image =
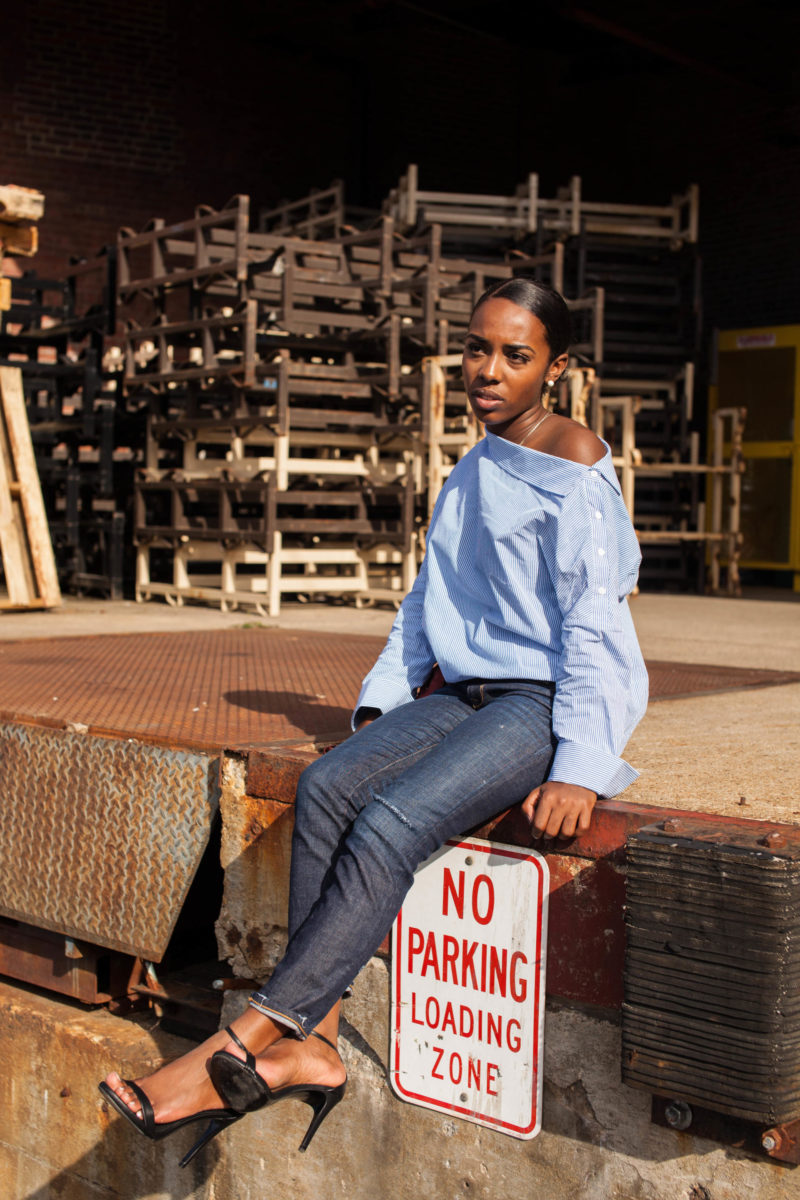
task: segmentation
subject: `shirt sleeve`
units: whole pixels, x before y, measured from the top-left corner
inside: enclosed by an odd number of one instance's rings
[[[414,690],[425,682],[436,661],[424,630],[423,611],[427,572],[427,559],[425,559],[413,587],[404,600],[394,622],[385,646],[374,666],[364,680],[351,720],[351,726],[355,729],[355,715],[360,707],[378,708],[383,714],[412,700]]]
[[[602,797],[615,796],[639,776],[620,756],[629,737],[644,712],[647,701],[647,676],[626,599],[640,561],[639,547],[621,497],[598,471],[588,471],[584,480],[566,497],[559,515],[549,522],[541,544],[561,615],[561,649],[553,711],[553,731],[558,743],[549,779],[588,787]]]

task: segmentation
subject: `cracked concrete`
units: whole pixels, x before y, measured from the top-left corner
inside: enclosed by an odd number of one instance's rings
[[[305,1157],[296,1152],[306,1112],[289,1103],[250,1116],[220,1138],[184,1173],[176,1166],[192,1135],[180,1133],[164,1145],[148,1143],[104,1110],[95,1083],[112,1064],[134,1077],[187,1047],[141,1021],[124,1020],[0,984],[0,1029],[7,1061],[0,1079],[0,1109],[4,1114],[0,1161],[4,1199],[19,1200],[257,1200],[288,1195],[294,1200],[417,1200],[421,1194],[447,1200],[504,1200],[513,1195],[553,1200],[800,1200],[800,1173],[723,1146],[651,1125],[649,1096],[620,1083],[620,1026],[606,1017],[551,1003],[546,1014],[544,1120],[541,1135],[529,1143],[397,1101],[387,1084],[389,979],[386,963],[377,957],[366,966],[344,1006],[342,1052],[351,1078],[347,1100],[325,1125]],[[643,776],[624,796],[628,800],[797,822],[800,685],[653,704],[626,752]],[[800,671],[800,607],[787,595],[781,598],[736,600],[643,595],[632,608],[646,657]],[[249,621],[247,614],[71,600],[61,613],[4,614],[0,619],[0,638],[230,627]],[[379,634],[387,631],[394,614],[388,610],[355,611],[344,606],[292,606],[280,618],[283,627]],[[240,967],[280,951],[272,936],[284,917],[260,911],[259,946],[242,946]],[[276,816],[272,873],[285,870],[286,843]],[[223,1018],[229,1021],[247,994],[228,993]],[[248,847],[223,844],[223,858],[230,866]],[[248,888],[236,905],[256,903]],[[238,803],[233,784],[222,803]]]

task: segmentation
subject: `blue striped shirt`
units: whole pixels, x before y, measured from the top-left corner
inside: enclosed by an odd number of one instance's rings
[[[426,555],[416,582],[402,604],[383,652],[363,683],[356,708],[366,706],[386,712],[412,699],[413,690],[425,681],[436,661],[448,682],[470,679],[529,679],[554,682],[553,730],[558,741],[550,779],[584,786],[607,798],[618,794],[639,774],[619,756],[647,704],[647,676],[626,599],[635,585],[641,558],[638,543],[626,510],[609,451],[591,467],[523,447],[488,433],[453,469],[438,499],[428,534]]]

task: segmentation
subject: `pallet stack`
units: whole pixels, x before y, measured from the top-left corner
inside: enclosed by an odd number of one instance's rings
[[[722,425],[712,430],[707,462],[701,460],[701,433],[694,422],[694,391],[699,339],[700,290],[697,254],[698,196],[696,186],[662,206],[639,206],[586,201],[577,175],[551,199],[541,195],[538,177],[532,173],[510,197],[422,191],[413,164],[387,199],[384,209],[406,233],[430,223],[440,226],[446,252],[503,256],[513,264],[522,264],[568,297],[576,331],[570,382],[561,389],[559,400],[572,415],[592,425],[611,445],[624,480],[626,499],[643,547],[642,582],[674,585],[693,580],[702,591],[709,557],[711,587],[720,587],[723,559],[728,565],[725,586],[729,592],[737,591],[740,546],[738,492],[743,465],[740,454],[744,415],[739,409],[726,415],[724,444]]]
[[[114,599],[122,597],[126,548],[126,509],[130,508],[140,423],[128,419],[117,404],[113,371],[109,372],[108,345],[114,331],[115,261],[112,247],[91,261],[72,265],[61,280],[46,279],[30,272],[13,281],[11,304],[0,320],[0,363],[14,364],[22,373],[27,412],[62,589],[74,592],[99,591]]]
[[[118,242],[120,314],[125,323],[123,388],[127,404],[148,412],[146,466],[136,486],[137,597],[162,595],[176,604],[192,598],[218,601],[225,607],[247,603],[275,615],[284,594],[356,595],[359,600],[400,599],[415,577],[418,553],[412,472],[408,469],[414,434],[406,427],[404,378],[420,355],[415,340],[436,326],[413,279],[418,255],[411,246],[407,263],[387,221],[375,230],[334,241],[314,241],[294,235],[250,232],[247,197],[237,197],[220,212],[198,211],[193,219],[173,228],[156,223],[138,235],[123,231]],[[404,314],[394,311],[393,289],[400,279],[409,279]]]
[[[724,458],[721,432],[712,465],[703,464],[692,412],[697,300],[695,189],[664,207],[597,204],[584,201],[577,176],[552,200],[542,196],[533,174],[509,197],[422,192],[412,166],[377,214],[347,208],[341,184],[263,213],[253,231],[247,196],[237,196],[220,210],[203,207],[175,226],[155,219],[142,231],[123,229],[105,262],[113,293],[93,309],[81,308],[69,292],[48,306],[39,293],[21,297],[29,322],[17,315],[16,335],[28,337],[29,404],[38,406],[40,461],[54,481],[54,509],[65,513],[61,538],[86,543],[86,516],[106,503],[113,518],[125,513],[125,488],[133,494],[127,542],[135,542],[137,599],[199,600],[276,615],[285,595],[399,602],[414,580],[434,499],[451,468],[481,435],[460,386],[460,350],[474,303],[488,285],[523,271],[557,287],[566,297],[576,325],[569,378],[559,389],[558,403],[611,441],[630,510],[645,547],[644,579],[669,581],[703,569],[707,545],[712,551],[712,584],[719,585],[721,553],[728,553],[728,588],[735,586],[738,458]],[[714,480],[712,530],[706,530],[704,489],[708,475]],[[51,346],[53,376],[41,387],[43,344]],[[741,445],[741,419],[736,415],[724,444]],[[62,387],[56,382],[67,367],[83,374]],[[64,425],[81,426],[72,442]],[[129,478],[120,473],[125,445]],[[719,498],[727,478],[728,503]]]

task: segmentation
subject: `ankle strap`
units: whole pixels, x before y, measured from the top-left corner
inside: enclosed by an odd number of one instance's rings
[[[247,1066],[254,1064],[254,1057],[232,1028],[230,1027],[225,1027],[225,1031],[230,1037],[233,1042],[245,1053]]]
[[[321,1040],[325,1043],[338,1054],[338,1050],[337,1046],[326,1037],[320,1033],[316,1031],[312,1031],[311,1035]]]

